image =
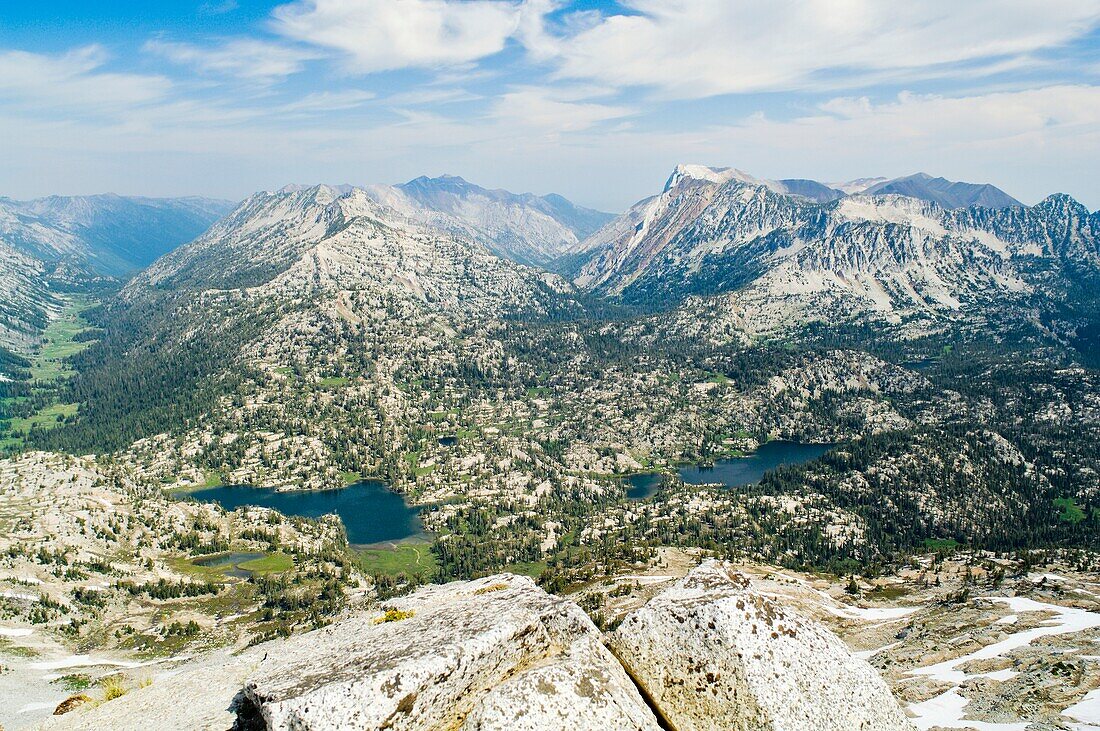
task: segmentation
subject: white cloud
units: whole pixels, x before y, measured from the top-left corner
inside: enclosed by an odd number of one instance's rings
[[[0,96],[12,109],[36,110],[80,109],[105,113],[118,108],[154,102],[165,97],[172,86],[168,79],[158,76],[105,72],[100,69],[110,60],[107,52],[101,46],[91,45],[58,55],[39,54],[15,50],[0,50]]]
[[[196,192],[234,196],[302,179],[386,183],[448,169],[478,182],[516,190],[557,191],[583,204],[616,211],[659,189],[674,164],[688,160],[740,167],[763,177],[809,177],[828,181],[880,174],[891,176],[923,171],[955,179],[993,182],[1028,203],[1062,189],[1095,208],[1100,203],[1094,171],[1100,167],[1100,87],[1062,85],[1045,88],[954,97],[903,93],[886,102],[840,97],[795,120],[779,120],[756,114],[723,125],[683,124],[670,131],[637,131],[598,124],[609,115],[606,110],[579,111],[561,96],[539,97],[536,89],[513,89],[489,119],[451,119],[428,113],[407,116],[401,122],[366,126],[327,122],[322,114],[290,124],[264,108],[246,109],[185,102],[143,106],[111,126],[62,117],[32,125],[0,108],[0,139],[6,140],[5,166],[0,167],[0,189],[26,196],[55,192],[94,192],[112,188],[135,193],[177,194]],[[556,134],[555,129],[572,124],[571,134]]]
[[[275,8],[273,29],[287,37],[345,53],[349,58],[349,67],[363,73],[411,67],[429,68],[478,60],[501,51],[507,41],[517,30],[520,21],[521,7],[518,3],[499,0],[302,0]]]
[[[1092,205],[1099,203],[1093,172],[1100,163],[1100,87],[1084,85],[1059,85],[1027,90],[998,92],[956,97],[902,93],[887,102],[875,103],[865,98],[837,98],[824,103],[817,112],[793,120],[775,120],[758,113],[737,123],[620,140],[628,149],[648,149],[655,179],[672,163],[688,159],[737,166],[764,177],[808,177],[833,181],[873,175],[893,176],[922,171],[955,179],[990,182],[1029,202],[1059,190],[1083,196]]]
[[[396,93],[385,98],[386,103],[395,106],[409,106],[440,105],[480,100],[484,97],[461,88],[436,88],[430,87]]]
[[[272,81],[300,72],[306,62],[320,57],[317,52],[248,38],[231,39],[221,45],[206,47],[185,43],[154,39],[145,43],[144,50],[163,57],[176,64],[192,66],[201,72],[247,79],[253,81]]]
[[[206,2],[199,6],[199,13],[206,15],[223,15],[234,11],[238,9],[238,3],[234,0],[223,0],[220,2]]]
[[[376,96],[372,93],[360,90],[346,90],[335,92],[317,92],[309,94],[295,101],[282,106],[281,111],[295,113],[318,113],[349,110],[359,107]]]
[[[559,77],[595,79],[621,86],[653,86],[669,96],[683,98],[731,93],[860,85],[886,71],[931,77],[952,75],[959,65],[1003,64],[1006,57],[1021,56],[1069,43],[1100,23],[1100,4],[1089,0],[835,0],[623,0],[631,15],[609,15],[584,30],[551,40],[527,28],[537,55],[557,57]]]
[[[492,117],[506,129],[510,126],[522,129],[533,129],[552,133],[573,132],[587,129],[601,122],[630,115],[634,111],[625,107],[582,101],[590,95],[590,90],[566,89],[558,90],[535,87],[528,87],[507,92],[498,97],[493,106]]]

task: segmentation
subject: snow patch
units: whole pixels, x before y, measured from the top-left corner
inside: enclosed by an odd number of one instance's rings
[[[1100,728],[1100,689],[1091,691],[1079,702],[1064,709],[1061,714],[1081,723],[1071,724],[1075,731],[1093,731]]]
[[[986,677],[1001,679],[1004,672],[968,674],[956,668],[972,661],[998,658],[1016,649],[1026,646],[1043,637],[1080,632],[1100,627],[1100,614],[1081,609],[1044,603],[1021,597],[1005,598],[994,598],[993,601],[1004,603],[1015,613],[1032,612],[1048,612],[1058,615],[1049,622],[1033,629],[1014,633],[1002,641],[993,643],[965,656],[909,671],[908,675],[929,677],[943,682],[962,683],[969,678]]]
[[[909,705],[908,710],[915,716],[911,721],[922,731],[936,727],[973,729],[977,731],[1026,731],[1029,722],[997,723],[969,720],[964,720],[965,707],[970,701],[960,695],[957,688],[952,689],[927,701]]]
[[[25,628],[14,628],[0,627],[0,637],[25,637],[33,634],[33,629]]]

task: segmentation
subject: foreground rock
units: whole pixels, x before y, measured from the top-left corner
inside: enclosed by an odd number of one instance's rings
[[[291,640],[246,684],[245,692],[271,729],[450,729],[462,727],[481,729],[550,728],[585,728],[658,729],[654,717],[621,667],[600,641],[599,631],[577,604],[545,593],[526,577],[499,576],[481,580],[427,588],[389,605],[394,608],[385,616],[361,616]]]
[[[425,588],[388,604],[385,611],[356,614],[324,629],[255,647],[237,655],[214,656],[96,708],[80,707],[47,723],[52,729],[147,729],[154,718],[158,728],[321,731],[332,729],[411,731],[637,731],[725,729],[752,731],[898,731],[912,729],[879,676],[824,629],[787,611],[748,588],[748,581],[718,563],[708,563],[628,617],[610,639],[614,655],[589,617],[574,602],[543,592],[529,578],[506,575]]]
[[[882,679],[866,662],[853,656],[838,638],[821,626],[781,607],[778,603],[751,590],[748,579],[717,562],[709,561],[627,618],[611,636],[609,645],[675,731],[805,731],[852,731],[862,729],[878,731],[909,731],[913,729]]]

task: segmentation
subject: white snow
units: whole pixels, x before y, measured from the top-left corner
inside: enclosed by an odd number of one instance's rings
[[[34,703],[29,703],[21,707],[17,712],[17,714],[23,714],[48,709],[55,708],[56,704],[47,702],[38,702]]]
[[[915,612],[916,608],[901,607],[869,608],[845,606],[841,607],[823,606],[826,611],[839,617],[864,621],[898,620]]]
[[[944,237],[947,233],[941,222],[934,219],[923,212],[924,204],[918,200],[894,196],[888,196],[884,198],[856,197],[842,199],[837,209],[837,213],[850,220],[857,221],[886,222],[909,226]]]
[[[130,669],[155,664],[161,660],[144,662],[119,660],[94,657],[90,655],[73,655],[55,660],[33,663],[28,666],[35,670],[54,670],[78,667],[108,666],[125,668]]]
[[[850,195],[861,193],[871,187],[880,183],[886,182],[888,178],[878,177],[872,177],[868,178],[861,178],[849,181],[837,182],[829,182],[825,183],[826,186]]]
[[[1003,680],[1005,671],[993,673],[968,674],[956,668],[972,661],[998,658],[1014,650],[1028,645],[1035,640],[1044,637],[1074,633],[1100,627],[1100,614],[1081,609],[1048,604],[1021,597],[992,599],[996,601],[1008,604],[1011,610],[1016,613],[1041,611],[1057,614],[1055,618],[1037,628],[1014,633],[1002,641],[993,643],[965,656],[909,671],[910,675],[925,676],[946,682],[962,683],[969,677],[990,677]]]
[[[683,177],[714,183],[721,185],[734,179],[750,185],[765,186],[778,190],[782,193],[782,186],[772,181],[759,179],[743,171],[733,168],[717,168],[696,164],[680,164],[676,168],[670,181],[670,187],[674,187]]]
[[[915,612],[917,607],[892,607],[872,608],[844,605],[837,605],[834,599],[823,591],[817,590],[816,592],[824,601],[821,607],[829,613],[842,618],[864,621],[870,621],[895,620],[903,618]]]
[[[1092,690],[1081,701],[1064,709],[1062,714],[1081,723],[1070,724],[1077,731],[1092,731],[1100,729],[1100,690]]]
[[[1014,614],[1010,614],[995,621],[994,624],[1008,624],[1006,625],[1016,624],[1018,620],[1018,615]]]
[[[909,705],[908,710],[914,715],[913,722],[922,731],[935,727],[974,729],[978,731],[1025,731],[1029,722],[997,723],[969,720],[963,720],[965,708],[969,701],[960,695],[957,688],[952,689],[927,701]]]
[[[25,628],[16,628],[0,627],[0,636],[7,637],[25,637],[33,634],[33,629]]]

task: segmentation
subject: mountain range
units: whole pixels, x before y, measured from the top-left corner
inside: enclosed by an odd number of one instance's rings
[[[476,240],[498,255],[521,264],[554,268],[552,263],[568,249],[593,233],[613,218],[611,214],[577,206],[559,195],[538,196],[530,193],[517,194],[502,190],[485,189],[456,176],[445,175],[433,178],[423,176],[396,186],[371,185],[364,188],[371,197],[414,220]]]
[[[737,293],[736,303],[761,330],[792,319],[850,320],[857,316],[880,316],[895,322],[909,316],[945,315],[996,303],[1057,302],[1100,272],[1100,218],[1066,195],[1053,195],[1033,207],[1023,206],[991,186],[952,183],[922,175],[870,184],[849,194],[822,194],[823,186],[805,181],[766,181],[733,169],[678,165],[662,192],[642,201],[571,250],[573,282],[579,287],[629,304],[664,309],[689,297]],[[941,203],[967,199],[996,203],[961,207]]]
[[[668,308],[690,296],[737,295],[730,305],[766,330],[814,312],[830,317],[871,314],[897,320],[913,313],[947,313],[994,300],[1024,302],[1038,291],[1056,301],[1058,289],[1075,288],[1096,269],[1096,217],[1066,196],[1054,196],[1030,208],[992,185],[948,181],[921,173],[894,179],[866,178],[835,184],[803,179],[766,180],[732,168],[679,165],[659,194],[641,201],[619,216],[580,207],[557,195],[520,194],[484,188],[456,176],[422,177],[397,185],[287,187],[276,193],[257,194],[236,209],[226,201],[199,198],[157,199],[105,195],[16,201],[0,198],[0,243],[9,247],[3,286],[9,294],[0,322],[6,345],[30,344],[56,302],[52,291],[101,278],[123,279],[158,261],[137,283],[195,283],[206,275],[212,287],[253,286],[290,267],[346,220],[367,215],[400,233],[435,231],[473,251],[479,248],[515,263],[560,273],[578,289],[629,305]],[[195,246],[168,252],[206,232]],[[263,209],[264,227],[256,228],[257,209]],[[211,222],[230,214],[209,232]]]
[[[423,215],[410,216],[410,208],[396,208],[378,203],[378,190],[320,185],[308,188],[297,187],[251,196],[197,240],[168,254],[132,280],[123,291],[123,297],[139,297],[150,289],[199,291],[253,288],[273,296],[287,297],[307,291],[352,293],[367,296],[396,296],[436,310],[457,310],[469,316],[523,314],[529,305],[545,313],[541,298],[572,289],[563,279],[494,255],[475,238],[441,227],[419,222]]]

